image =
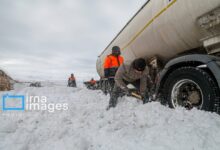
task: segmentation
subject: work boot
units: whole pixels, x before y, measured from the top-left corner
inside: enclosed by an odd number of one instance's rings
[[[115,106],[111,104],[110,103],[106,109],[107,111],[111,108],[114,108]]]
[[[143,99],[143,104],[145,104],[149,102],[149,101],[148,97],[147,99]]]
[[[142,96],[143,104],[145,104],[149,102],[149,98],[148,94],[144,94],[146,95]]]
[[[113,106],[108,105],[106,109],[106,111],[107,111]]]
[[[112,107],[114,107],[112,108],[116,107],[117,103],[117,98],[113,95],[111,95],[111,96],[108,107],[105,109],[108,110]]]
[[[106,91],[104,91],[104,94],[107,95],[109,93]]]

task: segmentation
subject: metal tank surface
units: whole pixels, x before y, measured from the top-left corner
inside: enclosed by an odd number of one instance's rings
[[[111,48],[115,45],[121,46],[122,52],[122,56],[124,56],[125,60],[132,60],[139,57],[143,57],[147,59],[151,58],[155,56],[159,57],[161,60],[166,62],[173,58],[179,54],[201,47],[203,47],[203,39],[213,36],[213,32],[206,30],[198,23],[199,18],[205,14],[219,7],[220,7],[220,0],[148,0],[112,41],[98,57],[96,66],[98,74],[103,77],[104,72],[103,66],[104,60],[107,55],[111,53]],[[217,34],[218,30],[215,34]]]

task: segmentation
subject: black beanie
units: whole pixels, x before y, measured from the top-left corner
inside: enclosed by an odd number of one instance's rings
[[[113,46],[112,49],[112,54],[116,55],[120,55],[121,54],[120,49],[121,48],[117,46]]]
[[[146,66],[146,62],[145,59],[141,58],[137,58],[139,59],[135,59],[133,62],[133,68],[139,71],[141,71],[145,70]]]

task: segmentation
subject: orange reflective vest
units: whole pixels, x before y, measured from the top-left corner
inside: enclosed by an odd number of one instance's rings
[[[123,57],[121,56],[108,55],[105,60],[104,65],[105,78],[106,77],[114,77],[116,72],[118,68],[124,61]]]
[[[75,81],[75,77],[70,77],[69,80],[71,81]]]
[[[96,80],[90,80],[90,84],[94,85],[95,83],[96,85]]]

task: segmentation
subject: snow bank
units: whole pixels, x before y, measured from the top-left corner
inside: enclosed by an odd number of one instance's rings
[[[47,96],[49,102],[58,103],[68,103],[69,109],[66,111],[57,111],[50,113],[46,111],[6,112],[0,112],[0,149],[15,150],[64,150],[136,150],[189,150],[218,150],[220,146],[220,117],[216,114],[197,110],[187,111],[181,108],[174,110],[161,105],[156,102],[143,105],[134,98],[124,97],[120,99],[117,107],[108,111],[105,110],[108,104],[109,96],[103,95],[101,91],[94,91],[88,90],[83,87],[77,88],[69,88],[64,85],[58,84],[51,84],[48,86],[38,88],[19,86],[9,94],[16,94],[43,95]],[[1,92],[0,95],[1,97],[6,92]]]

